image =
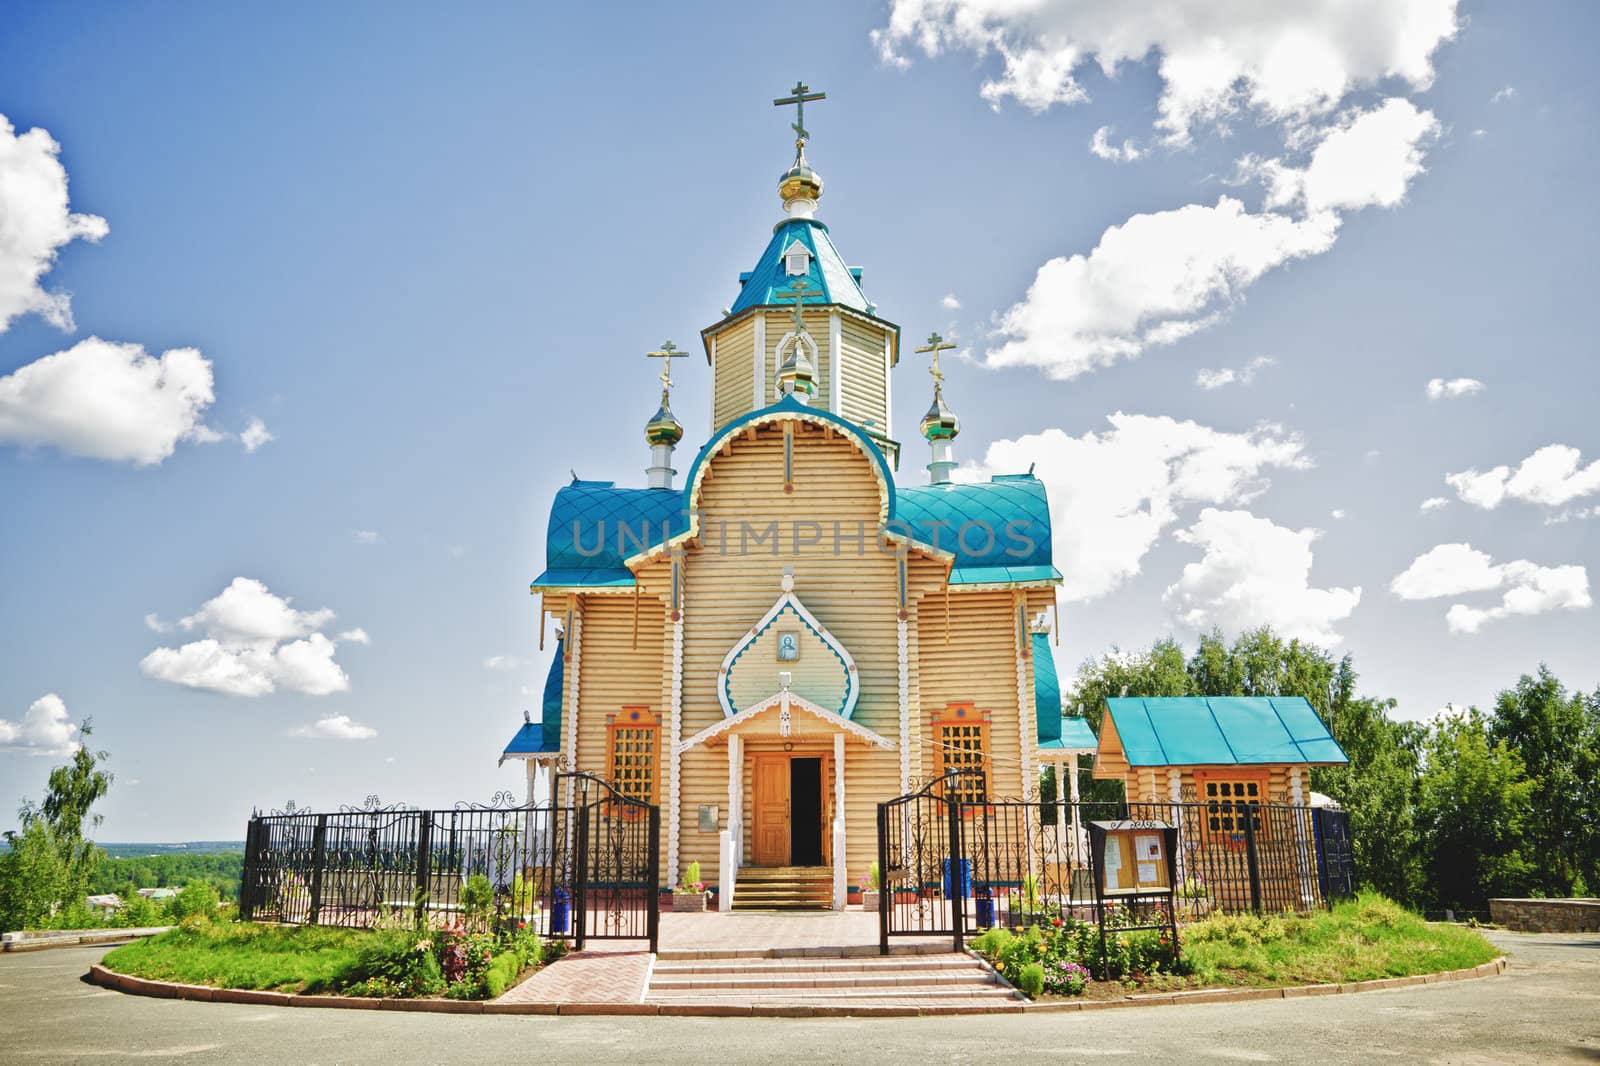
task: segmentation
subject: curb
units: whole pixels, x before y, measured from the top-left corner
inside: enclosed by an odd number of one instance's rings
[[[820,1006],[768,1004],[708,1004],[590,1003],[562,1002],[534,1003],[429,999],[405,1000],[313,995],[211,987],[151,980],[113,972],[96,963],[85,977],[91,983],[125,993],[160,998],[229,1003],[331,1009],[349,1009],[480,1015],[553,1015],[717,1017],[907,1017],[945,1014],[1054,1013],[1202,1003],[1263,1001],[1321,995],[1350,994],[1494,976],[1507,968],[1505,956],[1477,967],[1440,973],[1339,984],[1325,984],[1267,989],[1202,989],[1165,993],[1135,994],[1119,1000],[1067,1001],[926,1009],[910,1006]]]
[[[169,931],[173,926],[139,927],[119,929],[76,931],[54,935],[25,936],[19,933],[6,933],[0,944],[0,951],[7,953],[36,951],[89,945],[100,946],[112,946]]]

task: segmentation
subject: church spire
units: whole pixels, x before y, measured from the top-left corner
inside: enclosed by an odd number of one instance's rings
[[[651,488],[671,489],[673,476],[676,472],[671,465],[675,446],[683,437],[683,428],[670,410],[669,395],[673,383],[670,376],[671,359],[685,355],[669,340],[662,343],[660,349],[646,353],[650,357],[663,359],[663,369],[659,377],[662,383],[660,406],[645,428],[645,438],[651,449],[652,464],[647,470],[647,485]]]
[[[824,92],[813,92],[802,82],[797,81],[791,96],[774,100],[774,106],[796,105],[796,121],[790,125],[796,135],[796,155],[793,165],[780,177],[779,190],[787,214],[792,218],[812,218],[823,190],[822,178],[809,166],[804,153],[810,132],[804,128],[803,112],[805,103],[826,99]]]
[[[914,349],[917,354],[932,354],[930,373],[934,380],[934,392],[932,404],[921,420],[920,427],[922,434],[930,443],[932,450],[932,460],[927,468],[930,475],[930,483],[938,484],[950,482],[950,473],[957,464],[953,459],[952,441],[959,434],[959,420],[945,403],[941,393],[944,377],[939,364],[941,352],[955,349],[957,345],[946,341],[937,333],[932,333],[925,346]]]

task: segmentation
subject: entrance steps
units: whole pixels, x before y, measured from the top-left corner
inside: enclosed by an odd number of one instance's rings
[[[747,958],[658,958],[650,979],[644,1002],[664,1005],[729,1006],[743,1005],[824,1009],[840,1013],[870,1013],[874,1010],[1022,1010],[1023,1000],[971,956],[948,953],[878,956],[790,956]]]
[[[745,867],[738,872],[732,910],[831,910],[833,899],[833,872],[831,867],[788,866],[784,867]]]

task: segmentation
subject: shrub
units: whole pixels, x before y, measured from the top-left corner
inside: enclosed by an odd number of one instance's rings
[[[208,919],[217,911],[220,901],[220,897],[216,889],[210,883],[202,881],[192,881],[170,900],[168,908],[173,920],[180,922],[191,915],[203,913]]]
[[[1019,989],[1030,998],[1036,998],[1043,992],[1045,981],[1045,970],[1043,966],[1037,963],[1029,963],[1022,968],[1017,984]]]
[[[469,922],[474,925],[486,923],[494,908],[494,889],[487,877],[481,873],[470,876],[462,887],[460,894],[460,903]]]

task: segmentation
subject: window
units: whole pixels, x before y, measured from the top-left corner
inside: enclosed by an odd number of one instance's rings
[[[807,274],[810,255],[809,251],[801,242],[796,241],[790,245],[784,254],[784,265],[785,273],[789,276],[801,276]]]
[[[624,707],[621,714],[608,718],[611,759],[611,783],[618,792],[627,797],[654,804],[656,796],[657,751],[659,740],[659,725],[646,707]]]
[[[934,713],[935,739],[939,754],[939,771],[941,775],[953,770],[978,771],[957,779],[946,794],[962,803],[983,803],[986,798],[989,711],[978,711],[973,704],[951,704],[943,711]]]
[[[1265,775],[1240,775],[1232,774],[1216,776],[1197,774],[1197,782],[1206,813],[1206,828],[1209,835],[1223,835],[1242,840],[1248,824],[1258,834],[1264,829],[1259,808],[1265,799],[1267,781]]]

